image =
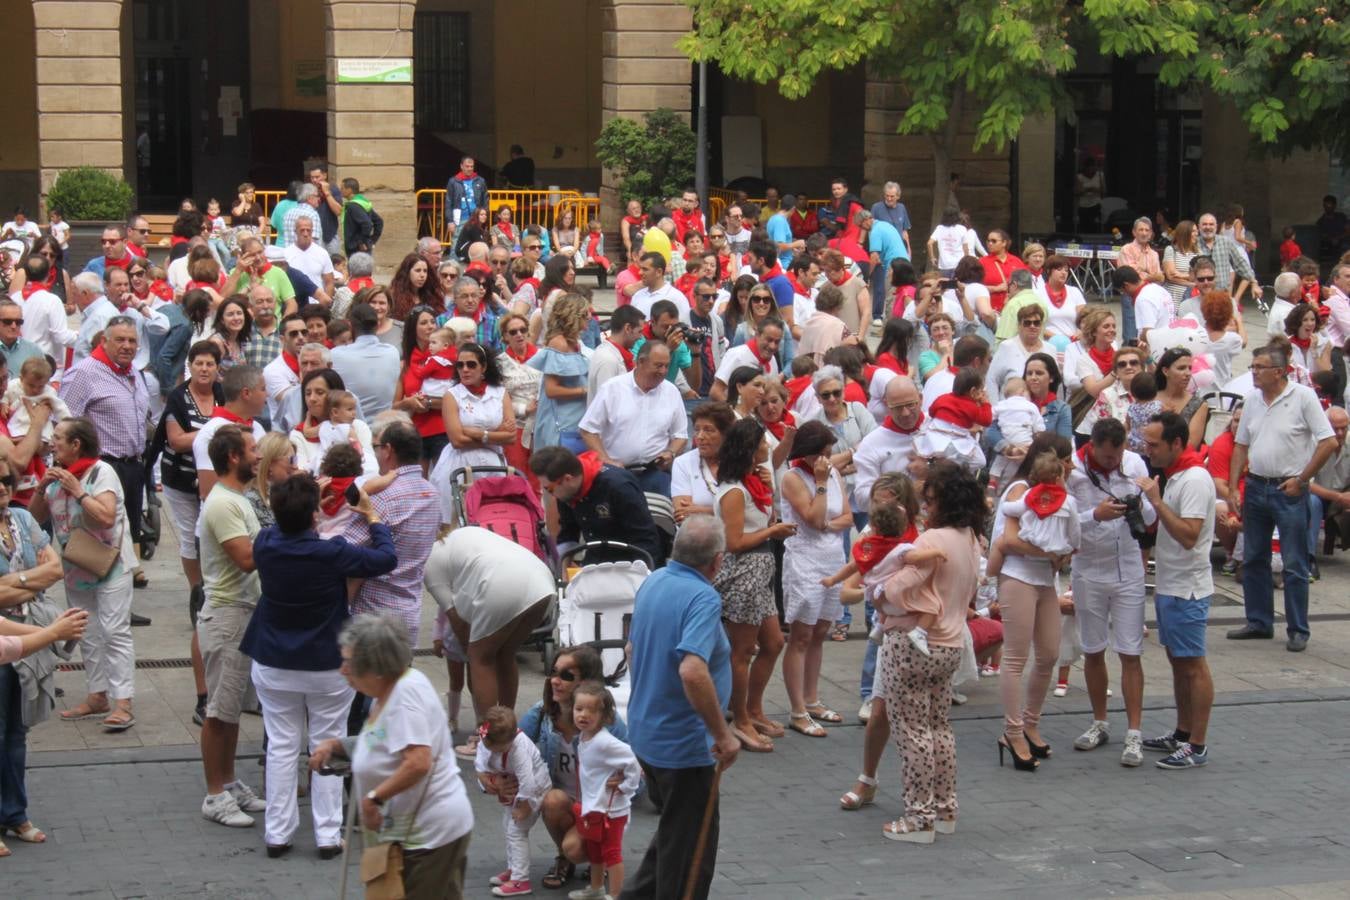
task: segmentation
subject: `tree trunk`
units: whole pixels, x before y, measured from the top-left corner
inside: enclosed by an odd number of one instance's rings
[[[964,89],[954,84],[949,104],[947,120],[940,131],[928,135],[933,157],[933,186],[930,231],[937,227],[952,198],[950,179],[952,168],[952,154],[959,131],[963,108]],[[936,261],[930,260],[929,264],[934,266]]]

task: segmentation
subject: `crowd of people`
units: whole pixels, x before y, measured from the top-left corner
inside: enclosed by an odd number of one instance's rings
[[[67,262],[57,234],[36,236],[0,299],[1,488],[0,653],[36,661],[0,666],[0,718],[5,721],[3,830],[39,842],[22,786],[24,731],[51,710],[52,643],[78,639],[87,693],[58,715],[119,732],[135,726],[134,589],[145,584],[146,503],[164,506],[175,530],[190,617],[207,820],[247,828],[260,813],[268,856],[290,853],[299,825],[296,790],[307,789],[319,855],[342,855],[343,775],[351,771],[368,855],[397,844],[408,897],[460,896],[474,816],[455,760],[473,762],[477,787],[501,801],[508,867],[491,881],[498,897],[532,892],[528,831],[540,819],[558,851],[542,886],[571,888],[578,864],[592,867],[572,898],[677,896],[688,877],[706,897],[717,856],[716,780],[742,751],[769,755],[782,739],[826,738],[845,718],[822,693],[822,656],[861,617],[867,632],[856,717],[866,723],[861,775],[839,801],[845,811],[873,804],[888,737],[904,759],[903,812],[882,830],[887,839],[923,844],[956,830],[955,740],[948,716],[959,683],[996,676],[1005,718],[998,759],[1032,772],[1054,758],[1039,718],[1048,693],[1069,691],[1068,666],[1081,657],[1093,719],[1073,747],[1090,751],[1108,742],[1106,651],[1119,656],[1127,723],[1120,763],[1178,770],[1207,764],[1211,686],[1204,643],[1217,542],[1222,576],[1240,572],[1248,622],[1229,639],[1272,638],[1275,577],[1282,579],[1288,650],[1304,650],[1320,532],[1349,545],[1350,261],[1335,265],[1325,286],[1316,262],[1293,256],[1275,280],[1264,331],[1248,336],[1240,300],[1264,297],[1245,247],[1207,214],[1177,225],[1160,256],[1149,219],[1139,219],[1114,275],[1122,315],[1077,288],[1070,261],[994,228],[981,240],[952,208],[928,239],[929,268],[912,261],[909,219],[895,182],[869,210],[837,178],[822,208],[794,195],[734,203],[709,223],[693,190],[647,209],[634,201],[620,226],[621,264],[610,263],[594,222],[515,229],[466,158],[448,190],[446,231],[385,262],[393,278],[376,281],[374,211],[345,180],[338,198],[317,164],[269,229],[245,185],[223,230],[219,206],[182,210],[166,260],[145,243],[144,217],[104,230],[101,256]],[[598,652],[585,644],[557,651],[540,701],[518,716],[517,650],[548,615],[560,575],[527,546],[473,523],[460,490],[477,467],[512,467],[523,475],[559,548],[587,540],[628,544],[653,567],[634,600],[627,716],[617,712]],[[1154,738],[1141,733],[1147,578],[1178,701],[1175,728]],[[256,693],[267,734],[265,788],[256,793],[235,768],[239,718]],[[636,872],[625,880],[622,833],[638,792],[660,808],[659,829]],[[424,587],[439,608],[432,644],[451,675],[447,705],[410,661],[420,637]],[[615,268],[615,305],[605,322],[576,272]],[[789,714],[780,722],[766,712],[766,693],[780,670]],[[72,613],[59,614],[43,592],[61,579]],[[307,749],[313,772],[301,782],[295,762]]]

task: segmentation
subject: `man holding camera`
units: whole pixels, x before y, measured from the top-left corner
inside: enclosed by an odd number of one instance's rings
[[[1112,418],[1101,418],[1093,426],[1089,442],[1077,452],[1068,485],[1079,509],[1083,540],[1074,562],[1072,581],[1076,624],[1084,654],[1084,673],[1094,718],[1089,728],[1073,742],[1076,750],[1090,751],[1108,742],[1106,648],[1116,652],[1122,668],[1121,683],[1127,718],[1127,731],[1120,764],[1136,768],[1143,763],[1141,723],[1144,679],[1141,662],[1145,605],[1145,571],[1136,534],[1157,520],[1156,511],[1135,485],[1135,479],[1147,476],[1147,466],[1139,455],[1125,448],[1126,432],[1121,422]]]

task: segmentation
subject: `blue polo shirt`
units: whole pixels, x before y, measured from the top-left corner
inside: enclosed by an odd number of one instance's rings
[[[720,595],[699,571],[673,560],[647,578],[636,595],[630,633],[632,649],[628,729],[629,744],[641,761],[658,768],[680,769],[713,766],[712,740],[701,718],[688,701],[678,669],[686,654],[693,654],[706,661],[722,708],[728,703],[731,683],[729,659],[730,645],[721,621],[722,605]]]
[[[880,254],[882,266],[888,268],[892,260],[899,258],[909,259],[901,234],[889,223],[874,219],[869,238],[868,251]]]
[[[789,221],[785,213],[780,212],[770,217],[766,224],[767,236],[776,244],[791,243],[794,239]],[[793,251],[779,251],[778,256],[779,263],[785,270],[790,266],[793,256]]]

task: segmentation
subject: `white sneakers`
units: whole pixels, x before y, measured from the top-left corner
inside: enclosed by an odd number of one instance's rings
[[[1136,767],[1142,765],[1143,757],[1142,734],[1138,731],[1128,731],[1125,740],[1125,744],[1121,756],[1121,766]]]
[[[263,812],[267,806],[264,799],[260,797],[245,783],[237,780],[226,788],[228,793],[232,796],[241,810],[248,813]]]
[[[1109,742],[1109,727],[1107,721],[1094,720],[1088,729],[1074,741],[1073,745],[1076,750],[1083,751],[1091,751]]]
[[[862,723],[866,725],[872,714],[872,700],[863,701],[857,713],[857,718]]]
[[[231,827],[249,827],[253,825],[255,820],[240,809],[239,805],[230,792],[226,791],[219,794],[205,796],[202,806],[202,813],[203,817],[216,823]]]

